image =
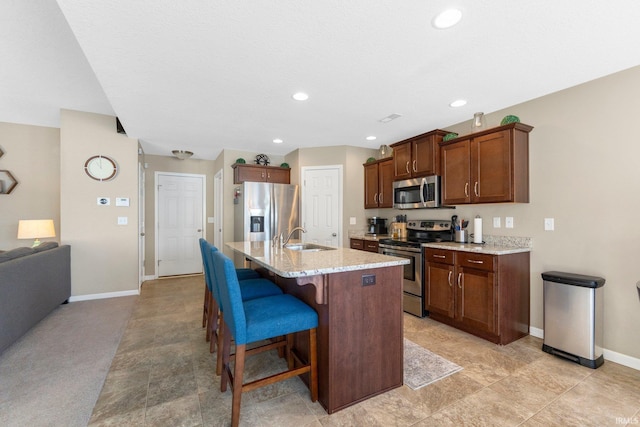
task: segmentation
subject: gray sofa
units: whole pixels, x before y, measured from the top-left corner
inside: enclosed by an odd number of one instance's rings
[[[0,354],[57,307],[68,300],[71,294],[70,263],[70,246],[66,245],[59,246],[54,242],[46,242],[35,248],[18,248],[0,253]]]

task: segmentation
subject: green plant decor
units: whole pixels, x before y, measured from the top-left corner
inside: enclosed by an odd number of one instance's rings
[[[509,124],[512,123],[519,123],[520,121],[519,117],[514,115],[506,115],[502,120],[500,124],[503,125]]]
[[[237,158],[235,163],[240,164],[246,164],[246,163],[245,159],[241,158]]]
[[[290,168],[289,164],[285,162],[286,163],[282,163],[281,162],[280,167],[285,168]]]
[[[374,162],[377,160],[373,157],[369,157],[366,161],[366,163],[369,163]]]
[[[443,138],[443,141],[448,141],[452,139],[454,139],[458,137],[458,133],[452,133],[454,132],[446,134]]]

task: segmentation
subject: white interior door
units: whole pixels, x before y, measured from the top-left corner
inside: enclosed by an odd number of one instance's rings
[[[215,174],[214,179],[214,229],[213,244],[222,251],[223,235],[223,196],[224,189],[223,182],[223,170],[220,170]]]
[[[158,276],[166,276],[198,273],[202,273],[202,262],[198,239],[204,235],[205,175],[179,174],[156,172],[157,204],[157,238],[156,263]]]
[[[342,231],[342,165],[333,165],[331,166],[307,167],[302,168],[303,183],[302,188],[302,226],[308,231],[302,235],[303,241],[336,247],[340,246]]]
[[[139,256],[139,293],[140,291],[141,285],[144,280],[145,272],[145,221],[145,178],[144,167],[142,163],[139,163],[139,187],[138,204],[139,210],[138,214],[139,234],[139,246],[138,250]]]

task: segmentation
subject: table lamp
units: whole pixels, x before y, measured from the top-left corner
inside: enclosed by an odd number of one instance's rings
[[[31,247],[37,247],[41,242],[37,239],[42,238],[56,237],[54,224],[52,219],[46,219],[42,220],[19,220],[17,239],[36,239]]]

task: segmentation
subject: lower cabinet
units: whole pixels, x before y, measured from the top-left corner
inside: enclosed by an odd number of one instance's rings
[[[425,270],[424,274],[426,286],[425,308],[432,318],[493,342],[504,345],[516,340],[529,333],[529,305],[530,295],[529,252],[501,255],[480,254],[471,252],[426,248],[425,253]]]
[[[379,245],[377,241],[368,240],[364,239],[360,239],[350,238],[350,248],[372,252],[376,252],[377,253],[379,249]]]

